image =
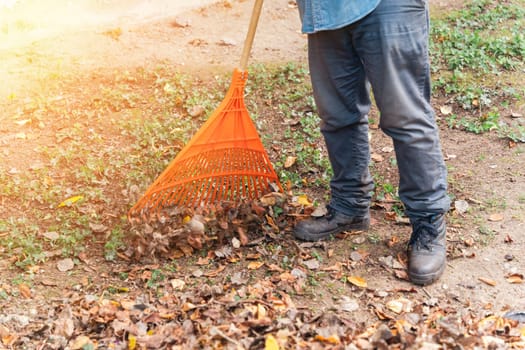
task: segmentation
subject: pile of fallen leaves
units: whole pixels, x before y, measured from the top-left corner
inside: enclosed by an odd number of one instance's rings
[[[149,222],[139,221],[132,221],[131,234],[131,241],[125,254],[129,258],[140,260],[144,257],[151,257],[178,258],[192,255],[195,250],[201,250],[206,247],[224,244],[226,240],[230,240],[235,248],[254,243],[251,238],[272,237],[291,228],[297,216],[305,216],[313,211],[311,204],[305,196],[299,197],[293,197],[277,192],[272,192],[257,200],[238,203],[224,202],[195,209],[191,209],[175,207],[163,209],[161,213]]]

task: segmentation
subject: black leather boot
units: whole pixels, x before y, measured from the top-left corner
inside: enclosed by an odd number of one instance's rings
[[[334,235],[346,231],[353,231],[368,230],[370,223],[370,216],[350,216],[337,212],[332,208],[328,206],[328,213],[320,217],[314,217],[298,222],[295,227],[293,233],[296,238],[307,241],[317,241],[329,238]]]
[[[427,218],[410,220],[412,221],[413,230],[408,247],[408,275],[411,282],[418,285],[427,285],[433,283],[443,274],[446,263],[446,230],[445,215],[441,214]]]

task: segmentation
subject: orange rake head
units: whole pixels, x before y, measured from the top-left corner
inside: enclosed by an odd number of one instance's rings
[[[128,218],[150,219],[158,215],[163,208],[178,206],[183,207],[196,207],[224,201],[238,202],[245,199],[256,199],[273,190],[272,185],[282,191],[280,183],[246,108],[244,101],[244,89],[248,73],[235,68],[230,87],[223,101],[189,142],[150,187],[143,196],[129,211]]]

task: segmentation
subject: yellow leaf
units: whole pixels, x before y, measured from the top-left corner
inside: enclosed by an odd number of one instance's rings
[[[136,337],[132,335],[129,335],[128,340],[128,350],[134,350],[136,347]]]
[[[302,204],[300,205],[311,206],[312,204],[312,202],[310,202],[307,196],[308,195],[299,195],[297,199],[297,203]]]
[[[279,350],[280,348],[278,343],[276,339],[270,334],[268,334],[265,341],[265,350]]]
[[[65,200],[58,205],[58,207],[61,207],[70,206],[79,201],[83,199],[85,197],[82,195],[78,195],[69,198]]]
[[[362,288],[366,288],[367,287],[367,283],[365,279],[361,277],[355,276],[352,276],[348,277],[348,282],[349,282],[357,286]]]
[[[183,219],[183,224],[187,224],[191,219],[191,217],[189,216],[185,216]]]

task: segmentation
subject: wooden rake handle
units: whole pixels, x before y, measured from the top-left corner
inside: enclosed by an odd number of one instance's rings
[[[263,0],[255,0],[255,1],[251,17],[247,34],[245,40],[242,54],[240,62],[240,67],[239,67],[241,71],[245,71],[247,67],[247,63],[249,58],[253,42],[257,26],[263,4]]]

